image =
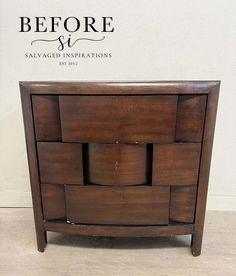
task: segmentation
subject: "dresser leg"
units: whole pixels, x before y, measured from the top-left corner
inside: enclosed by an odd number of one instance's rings
[[[39,233],[38,231],[36,235],[37,237],[37,247],[39,252],[44,252],[47,242],[47,233],[46,231],[42,231]]]
[[[192,234],[191,245],[192,255],[195,256],[199,256],[201,254],[202,240],[202,233],[194,233],[196,234]]]

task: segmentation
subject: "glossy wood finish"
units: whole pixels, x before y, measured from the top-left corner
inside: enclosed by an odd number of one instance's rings
[[[80,143],[73,144],[67,143],[45,142],[38,142],[37,144],[39,163],[40,178],[42,183],[68,184],[83,184],[83,172],[82,165],[83,167],[82,154],[82,147]]]
[[[215,127],[217,108],[219,93],[220,84],[219,83],[209,90],[208,96],[206,112],[205,125],[205,129],[203,137],[203,144],[202,148],[200,169],[197,196],[197,201],[195,215],[195,229],[194,233],[192,237],[192,253],[194,256],[198,256],[201,254],[202,240],[204,224],[206,204],[207,196],[208,184],[210,169],[213,141]]]
[[[89,183],[105,185],[136,185],[150,183],[150,167],[151,163],[150,157],[151,153],[148,149],[146,144],[139,144],[135,145],[131,144],[105,144],[89,143],[88,148],[88,181]]]
[[[116,187],[108,186],[110,187],[99,186],[75,186],[67,185],[65,190],[67,211],[67,219],[71,222],[75,223],[92,224],[138,225],[147,225],[168,224],[169,206],[169,187],[148,187],[143,186],[133,187]]]
[[[178,101],[177,119],[176,126],[176,141],[189,142],[201,142],[202,140],[204,124],[206,104],[207,100],[207,96],[205,95],[200,96],[198,95],[186,96],[180,95]]]
[[[196,185],[198,180],[199,164],[200,160],[201,144],[197,143],[179,143],[181,144],[175,143],[177,144],[155,144],[153,150],[153,185]]]
[[[35,138],[33,118],[31,98],[30,89],[26,87],[21,87],[21,97],[25,132],[25,133],[29,170],[32,197],[34,216],[36,234],[37,244],[38,251],[43,252],[45,248],[47,241],[46,231],[44,230],[43,221],[43,214],[41,198],[41,193],[40,188],[38,167],[37,154],[35,144],[36,136]]]
[[[75,82],[57,81],[59,82],[51,81],[28,81],[20,82],[20,86],[27,90],[31,94],[38,94],[81,95],[134,95],[161,94],[165,95],[188,94],[208,94],[216,88],[214,87],[219,87],[219,81],[161,81],[127,82]]]
[[[62,140],[68,142],[121,142],[173,142],[175,138],[175,126],[176,120],[177,96],[118,96],[80,96],[76,97],[66,96],[59,96],[62,133]]]
[[[38,250],[43,251],[46,244],[46,231],[56,231],[74,234],[102,236],[159,236],[185,234],[192,234],[192,252],[194,256],[199,256],[201,249],[208,183],[212,146],[219,89],[219,81],[165,81],[163,82],[144,82],[134,83],[122,82],[116,83],[108,82],[86,82],[82,83],[72,82],[21,82],[20,86],[27,146],[35,220],[37,238]],[[170,200],[168,207],[171,211],[168,214],[169,219],[192,220],[192,211],[184,214],[190,207],[194,198],[193,193],[189,191],[197,188],[197,196],[194,222],[174,222],[174,224],[167,221],[168,225],[164,226],[132,225],[128,226],[118,225],[111,226],[107,225],[72,224],[62,221],[43,221],[42,193],[40,180],[40,176],[38,171],[37,140],[41,141],[41,137],[36,137],[34,130],[36,121],[33,113],[32,98],[38,96],[56,97],[65,96],[76,96],[83,95],[83,97],[94,96],[100,97],[105,96],[109,97],[117,95],[118,99],[122,94],[125,98],[129,96],[136,97],[138,94],[140,97],[152,95],[156,97],[160,95],[167,97],[173,96],[179,100],[175,111],[176,119],[176,123],[174,131],[174,138],[168,143],[179,142],[201,142],[202,144],[197,185],[181,186],[175,184],[160,186],[143,186],[143,188],[165,188],[172,192],[168,193]],[[142,186],[128,186],[129,187],[103,186],[100,185],[95,188],[133,188],[131,189],[141,188]],[[43,131],[43,141],[55,141],[46,131]],[[185,120],[189,117],[192,121],[193,133],[192,135],[188,129],[188,122]],[[58,113],[57,101],[53,100],[52,114]],[[76,189],[82,187],[89,188],[92,186],[77,184],[72,186]],[[205,118],[203,125],[203,133],[202,126],[199,124],[204,112]],[[160,141],[145,141],[158,146]],[[205,114],[203,108],[205,98],[206,98]],[[86,145],[83,145],[83,153],[86,153]],[[63,190],[64,185],[59,184],[60,190]],[[115,141],[111,140],[107,141],[109,144],[120,140]],[[188,208],[183,209],[183,201]],[[52,204],[50,212],[56,207]],[[147,196],[143,202],[147,205]],[[47,113],[43,107],[42,114]],[[181,196],[178,189],[182,189]],[[151,114],[149,121],[153,120]],[[192,107],[193,114],[189,111]],[[154,135],[149,133],[149,138]],[[158,211],[163,207],[158,206]],[[195,97],[201,95],[201,99]],[[152,169],[149,175],[153,175]],[[59,124],[57,119],[55,125]],[[199,133],[203,134],[201,139]],[[85,141],[83,142],[89,143],[92,141]],[[86,166],[86,161],[82,166]],[[89,111],[93,113],[94,109]],[[153,121],[148,124],[152,125]],[[162,142],[166,144],[166,140]],[[122,217],[126,216],[122,213]],[[77,128],[76,122],[74,125]]]
[[[170,200],[170,221],[175,222],[180,222],[193,223],[194,221],[195,204],[197,187],[195,186],[173,186],[171,187]]]
[[[166,226],[116,226],[100,225],[72,224],[68,224],[57,222],[50,222],[46,221],[44,224],[44,228],[46,231],[50,231],[70,234],[83,235],[96,236],[119,237],[159,237],[177,235],[183,235],[192,234],[194,231],[194,224],[173,224]]]
[[[43,209],[44,219],[46,220],[57,219],[61,219],[65,220],[66,218],[66,213],[65,198],[64,187],[63,185],[47,184],[42,184],[41,187],[42,199]]]
[[[59,107],[58,96],[40,95],[34,96],[32,96],[33,114],[34,118],[35,132],[36,138],[39,142],[41,140],[44,141],[60,141],[61,139],[61,133],[60,116]]]

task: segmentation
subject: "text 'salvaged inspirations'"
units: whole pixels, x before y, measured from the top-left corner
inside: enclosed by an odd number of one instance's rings
[[[26,16],[19,17],[19,33],[33,33],[37,35],[37,37],[29,42],[31,46],[41,45],[43,43],[54,43],[56,48],[54,49],[58,52],[53,53],[41,52],[29,52],[25,53],[25,58],[30,59],[48,58],[52,59],[57,58],[78,58],[82,59],[101,58],[111,58],[112,54],[109,52],[78,52],[78,44],[83,41],[92,42],[100,42],[104,40],[108,34],[113,33],[115,29],[112,16],[106,16],[97,18],[92,16],[76,17],[78,16],[71,16],[64,18],[60,16],[47,17],[43,16],[30,17]],[[68,50],[73,47],[77,51],[73,53],[64,52],[62,55],[60,52]]]

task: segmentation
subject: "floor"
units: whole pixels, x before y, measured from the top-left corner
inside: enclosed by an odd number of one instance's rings
[[[189,246],[190,242],[190,236],[185,236],[162,238],[99,238],[72,236],[64,234],[52,233],[48,234],[48,244],[45,252],[41,253],[37,252],[36,247],[34,230],[32,208],[0,208],[0,275],[3,276],[22,276],[47,275],[51,276],[96,275],[104,275],[108,276],[112,275],[138,275],[191,275],[189,276],[209,275],[236,275],[236,212],[221,212],[211,211],[207,212],[203,245],[202,255],[198,257],[193,257],[190,252]]]

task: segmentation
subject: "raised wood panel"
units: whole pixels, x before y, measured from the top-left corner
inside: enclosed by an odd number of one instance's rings
[[[59,96],[60,106],[63,141],[69,142],[73,142],[77,141],[82,142],[152,142],[173,142],[175,138],[176,110],[177,108],[177,96],[118,96]]]
[[[42,142],[37,143],[39,163],[40,178],[42,183],[68,184],[83,184],[83,178],[82,155],[82,148],[81,144],[77,143],[74,144],[70,143],[43,142]]]
[[[34,95],[36,96],[32,96],[33,114],[34,118],[35,132],[36,139],[39,141],[60,141],[61,139],[61,131],[60,118],[59,105],[58,96],[42,95]]]
[[[180,95],[178,101],[177,117],[176,126],[176,141],[189,142],[201,142],[202,140],[204,124],[206,104],[207,100],[207,95],[194,95],[188,96],[184,95]]]
[[[196,196],[197,186],[182,186],[178,187],[171,187],[170,202],[170,221],[192,223],[194,220],[195,205],[196,201]]]
[[[123,225],[150,225],[167,224],[169,215],[169,187],[153,187],[137,186],[133,187],[129,186],[125,187],[99,186],[74,186],[66,185],[66,192],[67,219],[71,222],[77,223]]]
[[[198,180],[199,164],[200,160],[201,144],[199,143],[182,143],[178,144],[155,144],[153,147],[153,185],[196,185]]]
[[[58,219],[66,219],[65,195],[64,190],[64,186],[62,185],[48,184],[42,184],[41,187],[42,198],[43,210],[43,216],[45,220]]]
[[[104,144],[90,143],[88,146],[88,160],[87,164],[88,168],[88,179],[89,183],[107,185],[132,185],[145,184],[150,182],[150,153],[146,144],[132,145],[134,144]]]

